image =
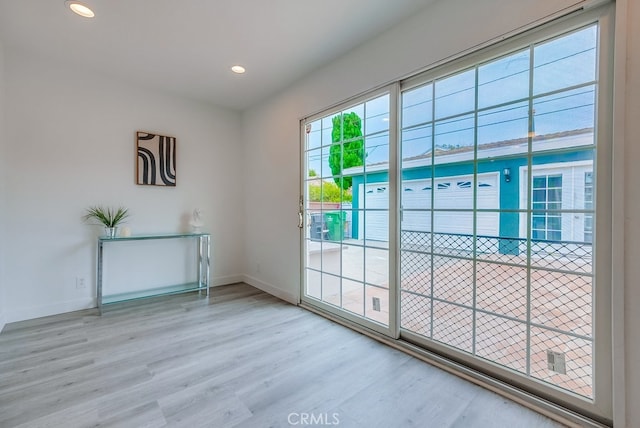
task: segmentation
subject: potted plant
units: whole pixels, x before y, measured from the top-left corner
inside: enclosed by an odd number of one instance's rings
[[[85,221],[94,220],[103,225],[105,229],[105,235],[110,238],[114,238],[117,233],[117,229],[119,224],[129,217],[128,209],[123,207],[115,208],[99,206],[94,206],[88,208],[84,218]]]

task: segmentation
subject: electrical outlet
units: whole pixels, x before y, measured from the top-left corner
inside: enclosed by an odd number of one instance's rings
[[[84,277],[82,277],[78,276],[77,278],[76,276],[76,289],[85,289],[86,287],[86,281]]]
[[[380,305],[380,298],[376,297],[372,297],[372,303],[374,312],[375,311],[379,311],[381,310]]]
[[[256,266],[256,273],[260,273],[261,269],[261,267],[260,263],[257,263]]]

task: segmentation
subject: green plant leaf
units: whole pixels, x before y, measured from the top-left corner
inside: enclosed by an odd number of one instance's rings
[[[86,221],[94,220],[106,227],[115,227],[129,217],[128,209],[121,207],[117,208],[105,207],[100,205],[87,208],[86,213],[82,218]]]

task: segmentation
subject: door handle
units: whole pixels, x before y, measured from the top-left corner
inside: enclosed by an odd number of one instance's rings
[[[304,206],[303,200],[303,196],[300,196],[299,198],[299,202],[298,221],[298,228],[302,229],[304,226],[303,210]]]

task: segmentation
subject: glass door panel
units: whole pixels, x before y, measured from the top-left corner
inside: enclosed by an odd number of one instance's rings
[[[594,190],[597,186],[593,163],[596,157],[595,122],[597,25],[592,25],[432,81],[401,92],[401,149],[400,322],[401,331],[448,348],[519,372],[523,377],[553,385],[592,400],[594,396],[593,382],[594,324],[593,284]]]
[[[389,123],[390,95],[386,93],[305,123],[304,171],[305,211],[306,224],[304,242],[306,256],[303,300],[308,303],[388,333],[390,296],[389,284],[389,211],[391,190],[389,184]]]

